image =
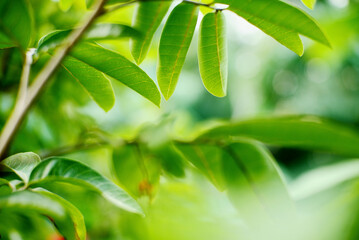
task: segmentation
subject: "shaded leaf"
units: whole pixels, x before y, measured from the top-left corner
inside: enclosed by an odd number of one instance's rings
[[[63,61],[62,66],[70,73],[68,74],[77,80],[100,107],[106,111],[108,111],[114,106],[115,100],[114,90],[113,89],[110,80],[102,73],[98,71],[92,67],[70,56],[69,56]]]
[[[41,161],[40,157],[36,154],[31,152],[26,152],[28,153],[19,153],[11,156],[7,158],[1,162],[1,165],[3,165],[7,168],[15,173],[26,183],[28,182],[31,172],[36,165],[41,162]]]
[[[195,29],[197,21],[199,9],[197,5],[183,2],[178,5],[171,13],[166,23],[161,36],[159,48],[159,61],[157,69],[157,77],[161,92],[167,101],[174,91],[187,54]]]
[[[344,126],[315,117],[307,116],[305,117],[297,116],[291,117],[283,117],[256,119],[235,123],[226,124],[213,128],[198,138],[211,138],[222,139],[228,137],[248,137],[271,145],[302,148],[312,150],[320,150],[338,154],[342,154],[350,156],[359,156],[359,135],[351,129]]]
[[[103,197],[117,206],[131,212],[143,214],[141,208],[134,199],[118,186],[97,172],[86,166],[78,162],[63,158],[50,158],[40,163],[31,173],[29,186],[33,187],[46,185],[47,182],[66,182],[90,188],[100,193]]]
[[[176,148],[174,148],[173,144],[168,142],[163,143],[163,144],[153,147],[151,150],[160,160],[163,170],[172,175],[176,177],[183,177],[185,176],[184,165],[183,159],[179,153]]]
[[[153,81],[143,70],[133,63],[124,57],[119,54],[114,52],[92,44],[87,44],[83,43],[74,48],[70,55],[77,60],[87,65],[95,70],[102,72],[107,75],[119,81],[135,91],[152,102],[158,106],[160,105],[161,97],[156,85]]]
[[[212,94],[218,97],[222,97],[226,95],[227,87],[228,63],[227,48],[225,28],[225,20],[222,12],[207,13],[202,21],[200,29],[198,50],[199,68],[202,80],[207,90]]]
[[[31,40],[32,28],[32,19],[30,11],[30,7],[28,3],[24,0],[2,0],[2,3],[0,5],[0,33],[0,48],[6,48],[10,46],[9,39],[15,46],[20,47],[24,51],[26,50]]]
[[[137,9],[136,10],[133,25],[134,28],[141,32],[141,37],[136,39],[132,39],[131,44],[131,53],[133,57],[137,64],[140,64],[145,58],[147,54],[152,41],[153,36],[156,30],[159,26],[167,12],[171,3],[170,1],[140,1]]]
[[[80,238],[72,221],[70,214],[64,206],[57,199],[41,194],[25,190],[13,193],[9,195],[0,197],[0,209],[5,209],[8,211],[12,211],[21,214],[28,211],[33,212],[50,217],[54,222],[60,233],[70,240],[81,240],[86,238]]]
[[[91,27],[84,35],[83,39],[89,41],[97,41],[107,39],[118,39],[131,37],[133,38],[137,38],[140,36],[140,32],[139,32],[133,28],[126,25],[118,24],[96,24]],[[73,30],[69,29],[67,30],[60,30],[54,31],[44,36],[39,40],[37,48],[37,52],[46,52],[52,50],[60,44],[61,44],[71,32]]]

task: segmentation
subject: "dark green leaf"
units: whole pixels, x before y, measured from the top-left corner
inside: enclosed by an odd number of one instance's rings
[[[11,46],[9,40],[16,46],[21,48],[25,51],[29,45],[31,40],[32,28],[32,20],[30,7],[28,3],[24,0],[2,0],[2,2],[0,5],[0,33],[0,48],[6,48]]]
[[[306,117],[295,117],[284,117],[257,119],[223,125],[215,128],[202,135],[200,138],[211,138],[222,139],[228,137],[248,137],[272,145],[294,147],[312,150],[320,150],[338,154],[342,154],[350,156],[359,156],[359,135],[351,129],[341,125],[337,124],[315,117],[308,116]]]
[[[26,152],[28,153],[19,153],[11,156],[7,158],[3,161],[2,160],[1,165],[3,165],[7,168],[15,173],[26,183],[27,183],[32,170],[37,164],[41,162],[41,161],[40,157],[36,154],[31,152]]]
[[[153,36],[156,30],[159,26],[162,20],[166,14],[171,3],[170,1],[141,1],[136,11],[133,24],[134,28],[141,32],[141,37],[132,40],[131,45],[131,52],[133,57],[137,64],[140,64],[145,58],[147,54],[152,41]]]
[[[128,211],[142,214],[143,213],[141,208],[134,199],[118,186],[106,178],[90,168],[78,162],[62,158],[50,158],[40,163],[31,173],[29,186],[33,187],[46,185],[47,182],[66,182],[83,186],[88,187],[100,193],[105,198],[117,206]]]
[[[207,13],[202,21],[200,29],[199,40],[198,54],[200,74],[205,87],[212,94],[218,97],[222,97],[226,95],[227,85],[228,66],[227,47],[225,28],[225,20],[222,12]]]
[[[102,72],[107,75],[119,81],[140,94],[158,106],[160,105],[161,98],[160,94],[156,85],[153,81],[144,71],[124,57],[119,54],[109,50],[100,47],[93,44],[80,44],[69,54],[74,58],[79,61],[87,65],[95,70]]]
[[[12,211],[21,214],[21,213],[30,211],[33,212],[50,217],[54,222],[60,233],[70,240],[81,240],[85,239],[84,233],[78,233],[75,227],[75,222],[72,222],[71,215],[71,211],[70,213],[62,203],[66,200],[58,201],[59,197],[55,198],[53,196],[49,196],[29,191],[19,191],[6,196],[0,197],[0,209],[5,209],[8,211]],[[78,227],[82,228],[81,226]]]
[[[195,29],[198,17],[199,7],[193,4],[183,2],[178,5],[171,13],[166,23],[162,33],[159,48],[159,63],[157,69],[157,78],[162,93],[166,100],[168,100],[174,91],[188,51]]]
[[[168,173],[174,176],[179,177],[183,177],[185,176],[184,165],[183,159],[177,150],[171,143],[167,142],[164,143],[151,149],[160,160],[161,163],[164,170]]]

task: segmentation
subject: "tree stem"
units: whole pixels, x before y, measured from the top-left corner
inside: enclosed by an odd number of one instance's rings
[[[15,106],[4,127],[0,136],[0,161],[4,157],[13,138],[21,124],[25,116],[31,107],[34,101],[53,74],[60,65],[62,61],[70,50],[74,47],[86,30],[89,28],[96,18],[104,13],[104,5],[107,0],[98,0],[95,6],[95,10],[91,14],[84,22],[81,27],[78,28],[73,31],[64,42],[60,48],[56,51],[54,55],[36,77],[28,89],[27,88],[27,82],[31,64],[28,64],[28,60],[25,60],[19,91],[19,95],[16,101]]]

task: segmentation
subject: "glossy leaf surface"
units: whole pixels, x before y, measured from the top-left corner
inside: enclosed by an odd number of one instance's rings
[[[66,182],[84,186],[99,192],[103,197],[117,206],[128,211],[142,214],[141,208],[134,199],[118,186],[97,172],[86,166],[78,162],[62,158],[50,158],[40,163],[33,171],[30,177],[30,186],[41,186],[49,182]]]
[[[216,97],[224,97],[226,94],[227,88],[228,62],[225,23],[223,12],[207,13],[202,21],[200,29],[198,50],[199,68],[202,80],[207,90]]]
[[[131,53],[137,64],[140,64],[145,58],[148,52],[154,34],[156,30],[159,26],[167,12],[169,7],[171,3],[170,1],[141,1],[137,7],[134,19],[133,27],[139,31],[141,34],[140,38],[132,39],[131,44]]]
[[[193,36],[197,21],[199,9],[196,5],[184,2],[175,7],[175,8],[171,13],[166,23],[162,33],[159,48],[159,61],[157,69],[157,77],[161,92],[167,101],[173,93],[177,84],[191,41]]]

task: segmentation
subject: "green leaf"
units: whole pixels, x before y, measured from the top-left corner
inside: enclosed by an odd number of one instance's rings
[[[131,37],[136,39],[140,36],[140,32],[139,32],[133,28],[126,25],[118,24],[96,24],[89,29],[84,35],[83,39],[89,41],[96,41],[108,39],[118,39]],[[71,32],[73,30],[69,29],[67,30],[60,30],[54,31],[44,36],[39,40],[37,48],[37,52],[47,52],[53,49],[63,42],[66,38]]]
[[[131,212],[143,214],[142,210],[135,200],[119,187],[109,180],[92,169],[78,162],[63,158],[50,158],[40,163],[31,173],[29,186],[33,187],[46,185],[47,182],[65,182],[88,187],[100,193],[103,197],[117,206]]]
[[[245,0],[241,1],[231,0],[223,0],[222,2],[230,5],[228,9],[234,12],[262,30],[262,31],[271,36],[279,42],[299,55],[303,55],[303,47],[298,34],[308,37],[325,45],[330,47],[330,44],[322,31],[314,20],[304,12],[296,8],[281,1],[275,0]]]
[[[156,85],[153,81],[143,70],[133,63],[124,57],[119,54],[114,52],[92,44],[87,44],[83,43],[74,48],[70,55],[77,60],[87,65],[95,70],[102,72],[107,75],[119,81],[135,91],[149,100],[158,106],[160,105],[161,97]]]
[[[36,165],[41,162],[41,161],[40,157],[36,154],[31,152],[26,152],[28,153],[19,153],[11,156],[7,158],[1,162],[1,165],[3,165],[10,170],[15,173],[26,183],[28,182],[31,172]]]
[[[68,72],[70,76],[77,80],[100,107],[106,111],[108,111],[114,106],[115,100],[114,90],[113,89],[110,80],[102,73],[98,71],[92,67],[81,61],[75,58],[69,56],[63,61],[62,65]]]
[[[178,5],[171,13],[166,23],[161,36],[159,48],[159,63],[157,69],[157,77],[161,92],[167,101],[174,91],[187,54],[195,29],[198,17],[199,7],[193,4],[183,2]]]
[[[152,41],[153,36],[156,30],[159,26],[167,12],[171,3],[170,1],[143,1],[138,3],[139,5],[136,10],[133,25],[133,27],[141,32],[141,37],[136,39],[132,39],[131,44],[131,53],[135,60],[137,64],[141,64],[145,58],[147,54]]]
[[[111,5],[121,3],[128,2],[131,0],[109,0],[105,3],[108,5]]]
[[[242,137],[251,138],[271,145],[302,148],[310,150],[323,151],[357,157],[359,156],[359,135],[351,129],[341,125],[315,117],[307,116],[294,116],[292,117],[283,117],[256,119],[235,123],[231,123],[216,127],[203,134],[199,139],[204,138],[209,138],[222,139],[228,137]]]
[[[31,12],[29,4],[24,0],[2,0],[2,2],[0,5],[0,33],[0,48],[6,48],[11,46],[9,40],[16,46],[21,48],[24,52],[30,44],[32,31],[33,30]]]
[[[73,0],[59,0],[59,6],[62,11],[68,11],[72,5],[73,4]]]
[[[201,24],[199,36],[198,58],[199,60],[199,68],[202,80],[207,90],[216,97],[223,97],[226,95],[227,87],[228,64],[227,47],[225,28],[225,19],[222,12],[207,13],[203,19]]]
[[[113,151],[113,158],[112,162],[114,171],[117,179],[119,180],[120,184],[124,186],[126,190],[129,190],[133,195],[138,196],[147,195],[151,197],[153,196],[155,188],[159,181],[161,168],[160,167],[160,163],[154,158],[145,153],[143,149],[139,146],[133,145],[127,145],[122,147],[118,148]]]
[[[176,147],[183,155],[186,159],[188,161],[205,174],[207,178],[211,181],[216,188],[221,191],[225,190],[225,186],[223,182],[222,165],[222,149],[216,146],[191,144],[177,144]]]
[[[0,209],[5,209],[8,211],[16,212],[20,214],[24,212],[31,211],[43,215],[50,217],[54,222],[60,233],[70,240],[82,240],[86,238],[81,232],[77,233],[77,229],[72,221],[71,217],[71,213],[63,205],[64,200],[60,201],[56,198],[41,194],[25,190],[13,193],[9,195],[0,197]],[[83,228],[80,225],[79,228]]]
[[[302,0],[302,1],[308,8],[313,9],[316,3],[316,0]]]
[[[73,230],[70,228],[73,232],[74,231],[71,235],[75,235],[77,240],[78,239],[86,239],[86,228],[83,215],[81,213],[77,208],[68,201],[57,195],[44,189],[38,188],[34,189],[33,190],[33,191],[54,200],[55,201],[61,204],[65,209],[70,218],[74,228]]]

